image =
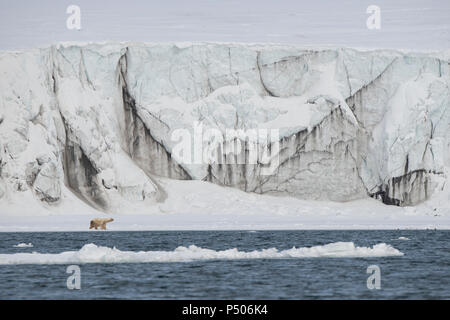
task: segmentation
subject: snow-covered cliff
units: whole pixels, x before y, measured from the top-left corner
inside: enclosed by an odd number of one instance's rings
[[[137,202],[152,204],[165,199],[167,191],[155,181],[155,175],[186,180],[204,180],[250,192],[293,196],[303,199],[346,201],[373,196],[387,204],[414,205],[445,188],[450,162],[450,65],[448,53],[409,53],[389,50],[361,51],[350,49],[327,49],[313,50],[287,46],[226,44],[106,44],[61,44],[44,49],[0,53],[0,201],[12,200],[19,193],[31,194],[45,204],[56,206],[73,194],[99,210],[114,211]],[[224,132],[228,129],[279,129],[280,138],[269,145],[278,144],[279,150],[272,175],[261,174],[263,163],[209,163],[183,162],[174,151],[177,141],[171,138],[176,130],[186,129],[195,135],[193,127],[198,124]],[[249,141],[241,141],[242,155],[247,154]],[[231,141],[225,141],[221,147],[227,148]]]

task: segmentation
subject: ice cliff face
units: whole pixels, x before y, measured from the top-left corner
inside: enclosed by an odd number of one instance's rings
[[[165,197],[165,191],[153,180],[154,175],[177,179],[196,179],[239,188],[249,192],[290,195],[304,199],[325,199],[343,201],[373,196],[388,204],[415,205],[443,187],[450,162],[450,65],[448,57],[443,54],[404,53],[395,51],[360,51],[349,49],[306,50],[293,47],[213,44],[182,45],[162,44],[103,44],[73,45],[67,44],[39,50],[0,53],[0,198],[6,199],[17,192],[31,192],[45,203],[57,205],[70,191],[94,207],[109,211],[129,202],[147,202],[151,205]],[[261,174],[262,164],[183,162],[175,152],[177,142],[172,139],[175,130],[186,129],[195,136],[194,126],[199,125],[224,132],[228,129],[279,129],[279,140],[270,142],[280,147],[273,175]],[[249,141],[240,139],[241,155],[245,158]],[[220,147],[226,149],[233,141],[225,141]]]

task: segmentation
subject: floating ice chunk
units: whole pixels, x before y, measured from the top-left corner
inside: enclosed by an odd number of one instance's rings
[[[391,239],[394,240],[404,240],[402,241],[411,240],[409,238],[405,237],[401,237],[403,236],[399,237],[396,239]]]
[[[315,258],[353,258],[402,256],[403,253],[389,245],[384,243],[377,244],[372,247],[356,247],[353,242],[337,242],[319,246],[296,248],[281,251],[275,248],[271,248],[246,252],[240,251],[236,248],[218,251],[199,247],[192,245],[188,247],[179,247],[172,251],[123,251],[113,248],[98,246],[92,243],[84,245],[79,251],[66,251],[58,254],[30,253],[0,254],[0,265],[29,264],[75,264],[98,263],[137,263],[172,262],[182,262],[216,260],[264,259]]]
[[[14,245],[14,247],[21,248],[26,248],[33,247],[33,244],[31,243],[18,243],[20,244]]]

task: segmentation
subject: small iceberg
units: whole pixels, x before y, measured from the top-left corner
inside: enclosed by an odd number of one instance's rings
[[[31,243],[20,243],[16,245],[14,245],[14,247],[21,248],[28,248],[33,247],[33,244]]]
[[[397,240],[404,241],[411,240],[409,238],[405,237],[399,237],[396,239],[391,239],[393,240]]]

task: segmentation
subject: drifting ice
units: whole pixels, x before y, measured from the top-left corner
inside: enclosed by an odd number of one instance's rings
[[[14,245],[14,247],[21,248],[26,248],[33,247],[33,244],[31,243],[18,243],[20,244]]]
[[[389,245],[384,243],[377,244],[372,247],[357,247],[351,242],[337,242],[320,246],[296,248],[281,251],[274,248],[252,251],[248,252],[240,251],[237,248],[218,251],[198,247],[194,245],[187,247],[179,247],[172,251],[141,251],[137,252],[129,251],[122,251],[115,248],[102,247],[91,243],[85,245],[78,251],[68,251],[57,254],[31,253],[0,254],[0,265],[23,264],[73,264],[96,263],[139,263],[162,262],[182,262],[212,260],[262,259],[314,258],[349,258],[403,256],[403,253]]]

